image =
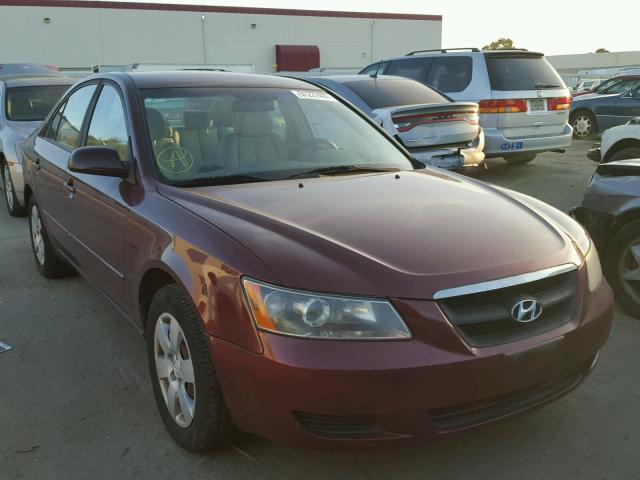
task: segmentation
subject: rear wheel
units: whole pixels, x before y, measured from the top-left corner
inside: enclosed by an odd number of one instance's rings
[[[631,148],[627,148],[620,150],[613,155],[609,158],[608,162],[619,161],[617,160],[636,159],[640,159],[640,148],[636,147]]]
[[[573,128],[573,137],[579,139],[587,139],[596,133],[597,133],[598,129],[597,123],[594,115],[589,110],[581,110],[572,114],[570,121]]]
[[[524,153],[522,154],[517,154],[505,157],[504,156],[504,160],[513,165],[525,164],[531,162],[536,158],[537,154],[533,153]]]
[[[194,309],[186,292],[177,285],[171,284],[160,289],[152,299],[148,315],[146,336],[149,367],[155,398],[165,427],[176,443],[189,451],[206,451],[229,443],[238,437],[238,431],[233,423],[214,367],[206,337],[202,329],[200,318]]]
[[[28,206],[29,218],[29,225],[32,249],[36,265],[41,275],[47,278],[56,278],[66,276],[72,274],[73,270],[57,255],[51,243],[34,196],[31,196]]]
[[[640,220],[636,220],[621,228],[612,239],[607,249],[605,263],[605,274],[615,293],[616,299],[627,313],[636,317],[640,317]]]
[[[26,209],[19,204],[12,181],[8,164],[4,163],[3,165],[2,172],[3,181],[5,196],[5,200],[9,214],[16,217],[23,216],[26,214]]]

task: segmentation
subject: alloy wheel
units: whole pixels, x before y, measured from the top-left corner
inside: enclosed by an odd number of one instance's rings
[[[586,137],[590,135],[592,131],[593,126],[592,121],[587,115],[579,115],[574,118],[572,126],[573,126],[574,131],[578,137]]]
[[[3,174],[5,195],[6,195],[8,206],[11,211],[14,207],[14,193],[8,165],[5,165]]]
[[[189,347],[184,333],[175,317],[168,313],[161,313],[156,322],[154,341],[154,356],[156,373],[168,412],[177,425],[186,429],[192,423],[195,410],[196,395],[194,369]]]
[[[627,245],[621,254],[618,269],[622,284],[624,289],[635,302],[640,304],[640,238],[636,238]]]
[[[40,265],[44,265],[45,261],[45,248],[42,227],[42,223],[39,211],[36,205],[33,205],[30,217],[31,231],[32,243],[36,257]]]

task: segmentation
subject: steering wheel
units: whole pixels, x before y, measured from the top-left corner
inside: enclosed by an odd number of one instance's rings
[[[292,155],[295,155],[299,153],[308,148],[312,148],[314,149],[319,148],[337,151],[340,149],[334,142],[323,138],[313,138],[315,139],[307,140],[301,143],[289,153]]]

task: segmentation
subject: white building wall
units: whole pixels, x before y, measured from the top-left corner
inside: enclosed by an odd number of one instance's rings
[[[275,44],[316,45],[320,48],[321,66],[332,68],[358,68],[380,58],[404,54],[413,49],[441,48],[441,21],[432,20],[330,17],[208,12],[56,7],[0,6],[0,63],[21,62],[47,63],[66,68],[88,67],[93,64],[170,63],[189,64],[205,63],[210,64],[253,63],[257,72],[274,72]],[[50,23],[44,23],[44,18],[50,18]]]

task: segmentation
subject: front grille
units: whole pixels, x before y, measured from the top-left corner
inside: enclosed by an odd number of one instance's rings
[[[575,270],[528,283],[511,286],[500,289],[448,298],[439,301],[440,306],[447,317],[468,344],[475,347],[484,347],[503,344],[538,335],[568,323],[573,315],[576,306],[577,290],[577,272]],[[511,318],[511,309],[516,301],[527,298],[537,299],[542,305],[543,311],[539,318],[529,323],[519,323]]]
[[[357,439],[383,435],[384,431],[382,427],[375,416],[361,415],[346,415],[342,416],[336,415],[323,415],[300,412],[293,412],[294,416],[299,424],[310,433],[317,436],[323,437],[347,439],[352,438]]]
[[[433,429],[438,432],[445,433],[475,426],[519,412],[545,401],[553,399],[566,393],[579,384],[586,375],[593,361],[593,357],[582,365],[549,383],[539,385],[523,390],[497,397],[484,401],[433,410],[429,412]]]

